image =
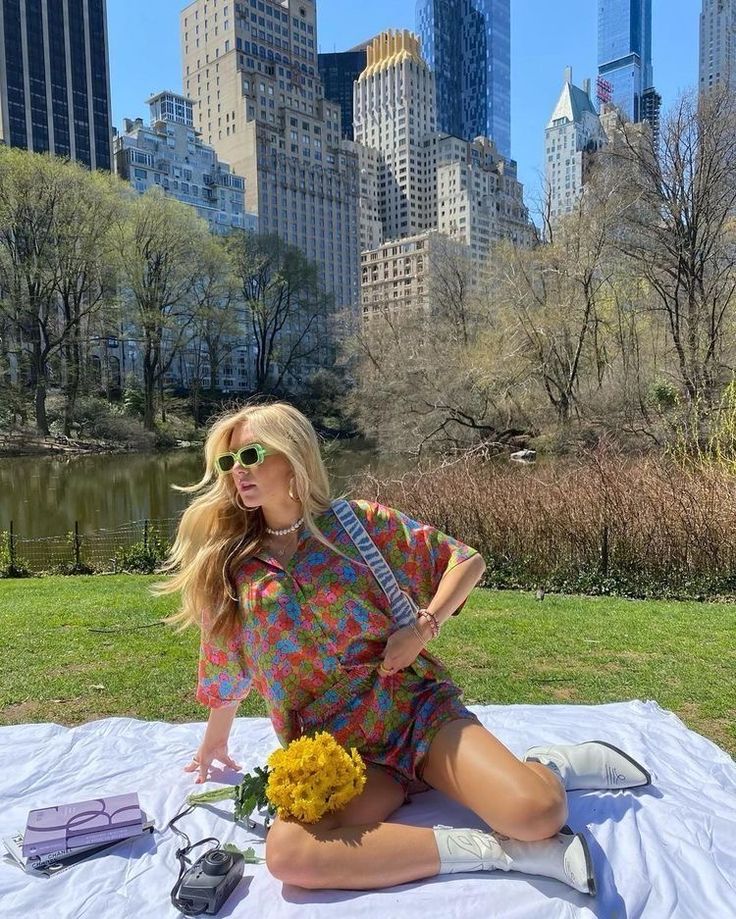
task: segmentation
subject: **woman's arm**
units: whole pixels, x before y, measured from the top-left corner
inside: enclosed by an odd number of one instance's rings
[[[189,765],[184,768],[190,772],[198,770],[197,782],[206,781],[212,761],[217,760],[232,768],[239,768],[228,754],[228,740],[239,705],[247,697],[252,684],[248,659],[245,649],[243,628],[236,628],[214,633],[207,609],[202,614],[200,647],[196,699],[210,709],[206,729],[200,746]]]
[[[481,579],[486,569],[486,565],[481,555],[477,554],[445,571],[434,597],[426,608],[435,616],[439,625],[447,621],[464,602]]]
[[[206,728],[204,738],[212,742],[216,740],[227,740],[229,736],[237,711],[242,700],[238,700],[232,703],[228,703],[220,707],[211,709]]]
[[[436,618],[440,625],[449,618],[465,601],[482,576],[486,566],[480,554],[473,556],[445,571],[434,596],[427,608]],[[415,624],[402,628],[391,634],[386,644],[382,665],[385,671],[394,672],[410,665],[433,635],[431,623],[422,615]]]
[[[206,782],[212,762],[216,760],[236,770],[241,768],[228,754],[228,741],[231,729],[241,700],[211,709],[203,739],[191,762],[184,767],[185,771],[198,773],[196,783]]]

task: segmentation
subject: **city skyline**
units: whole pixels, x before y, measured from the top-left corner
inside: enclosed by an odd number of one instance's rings
[[[318,269],[323,290],[334,298],[335,307],[357,318],[359,306],[359,172],[357,155],[340,144],[340,106],[322,98],[317,63],[317,29],[315,0],[252,0],[235,5],[229,1],[195,0],[180,11],[179,21],[183,55],[181,70],[184,90],[193,101],[193,125],[245,182],[245,210],[257,216],[260,233],[277,235],[281,240],[299,248]],[[321,311],[318,338],[333,335],[336,325],[327,323],[327,312]],[[317,323],[299,330],[303,336],[317,336]]]
[[[544,129],[559,96],[565,66],[572,66],[577,79],[595,78],[597,71],[597,5],[589,0],[570,0],[553,6],[544,0],[512,0],[511,108],[512,116],[512,157],[519,163],[519,177],[525,186],[527,200],[532,210],[541,192],[544,170]],[[181,91],[181,54],[179,36],[179,15],[184,5],[180,0],[160,0],[154,5],[143,0],[108,0],[113,124],[120,129],[123,118],[147,115],[145,101],[151,94],[166,89]],[[658,91],[663,95],[662,112],[666,112],[681,90],[696,88],[698,80],[698,32],[701,3],[697,0],[653,0],[653,60]],[[368,8],[357,4],[347,14],[342,0],[317,0],[319,50],[325,52],[347,50],[389,28],[406,28],[416,31],[415,0],[375,0]],[[560,16],[559,7],[564,5],[566,15]]]

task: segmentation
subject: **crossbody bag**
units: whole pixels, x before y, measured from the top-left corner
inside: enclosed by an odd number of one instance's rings
[[[400,588],[392,571],[382,554],[347,501],[343,499],[334,500],[331,506],[339,521],[371,570],[389,602],[393,618],[399,627],[405,627],[415,621],[418,607],[414,600]]]

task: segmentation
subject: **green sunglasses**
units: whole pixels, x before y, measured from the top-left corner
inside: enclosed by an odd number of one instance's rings
[[[229,452],[220,455],[215,458],[215,465],[220,473],[228,473],[232,471],[237,462],[242,467],[249,467],[259,465],[264,461],[265,457],[273,452],[265,448],[260,444],[256,443],[242,447],[234,453]]]

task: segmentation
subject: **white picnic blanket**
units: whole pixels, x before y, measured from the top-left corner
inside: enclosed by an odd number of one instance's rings
[[[472,706],[485,725],[517,754],[542,741],[573,742],[600,737],[628,750],[652,771],[653,787],[632,792],[570,794],[570,826],[588,831],[600,890],[593,899],[558,882],[502,872],[445,876],[377,891],[310,891],[281,885],[263,865],[247,865],[244,877],[218,915],[264,919],[376,919],[425,919],[436,916],[445,919],[556,919],[594,916],[609,919],[729,919],[736,916],[736,764],[727,754],[653,702],[635,701],[595,706],[569,705]],[[0,859],[0,916],[5,919],[160,919],[179,915],[168,900],[179,869],[174,854],[180,840],[163,827],[179,809],[194,780],[181,770],[202,737],[203,724],[172,724],[114,717],[70,728],[48,723],[0,727],[0,837],[23,829],[29,808],[137,790],[144,810],[157,821],[155,835],[129,843],[51,878],[31,877],[7,859]],[[233,806],[228,802],[197,810],[180,823],[193,841],[212,835],[263,854],[263,835],[229,821]],[[391,819],[418,825],[483,826],[475,815],[433,791],[418,795]],[[234,723],[231,749],[246,770],[262,763],[277,743],[269,721],[259,718],[240,718]],[[237,773],[222,773],[222,781],[237,781]]]

